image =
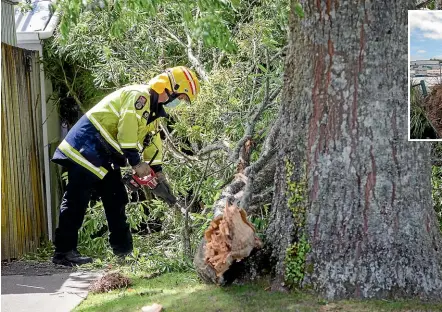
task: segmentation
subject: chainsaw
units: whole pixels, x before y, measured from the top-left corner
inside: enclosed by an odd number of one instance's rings
[[[177,200],[171,192],[167,183],[162,180],[158,178],[154,170],[150,167],[150,174],[142,178],[139,177],[135,174],[127,173],[123,176],[122,180],[127,186],[131,192],[136,192],[141,189],[145,186],[157,197],[162,199],[171,206],[175,204]],[[152,143],[152,139],[159,131],[146,135],[143,143],[144,147],[142,153],[146,147]],[[159,151],[157,147],[157,150],[148,164],[150,166],[153,161],[156,157]]]
[[[174,205],[177,200],[174,195],[170,191],[168,185],[164,182],[159,180],[156,174],[152,168],[150,168],[150,174],[142,178],[139,177],[135,174],[127,173],[123,176],[123,181],[127,186],[131,192],[136,192],[141,189],[145,186],[156,196],[162,199],[170,205]]]
[[[135,174],[127,173],[123,176],[123,180],[128,187],[129,187],[130,191],[135,192],[137,191],[144,186],[147,186],[149,189],[154,190],[158,185],[158,180],[156,175],[153,169],[151,167],[150,170],[150,174],[142,178],[139,177]]]

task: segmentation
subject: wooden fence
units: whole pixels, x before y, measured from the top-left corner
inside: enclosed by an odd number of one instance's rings
[[[39,245],[42,238],[47,238],[47,226],[43,195],[43,161],[42,126],[40,88],[40,67],[38,61],[38,52],[28,51],[2,43],[1,128],[1,238],[2,260],[18,258],[28,252],[35,251]]]

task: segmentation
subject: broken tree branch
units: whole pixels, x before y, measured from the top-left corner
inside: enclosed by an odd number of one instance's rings
[[[273,186],[265,189],[262,193],[253,195],[253,199],[251,201],[251,205],[255,205],[261,203],[267,203],[271,202],[274,190],[274,188]]]
[[[276,153],[277,149],[273,147],[275,141],[276,143],[275,137],[279,131],[279,123],[278,119],[273,125],[264,143],[260,158],[255,162],[249,166],[244,170],[244,173],[248,178],[244,192],[244,194],[240,204],[241,208],[247,212],[255,189],[255,179],[256,175],[268,162],[274,155]]]
[[[221,194],[219,199],[215,202],[214,207],[214,218],[220,215],[222,215],[224,207],[225,207],[226,203],[233,203],[235,199],[235,195],[236,195],[240,192],[241,192],[245,184],[244,180],[237,176],[236,176],[234,180],[227,186]]]
[[[261,170],[256,172],[256,176],[254,182],[254,194],[259,193],[270,185],[274,184],[274,176],[276,168],[277,161],[276,152],[274,156],[274,157],[270,158],[266,164]]]
[[[60,67],[62,70],[64,78],[64,82],[68,89],[70,94],[72,95],[75,101],[80,108],[84,107],[83,106],[82,102],[81,102],[72,86],[67,77],[61,59],[60,62]]]
[[[195,193],[192,200],[191,201],[187,206],[185,209],[184,223],[183,234],[183,240],[184,252],[186,256],[190,258],[191,256],[190,234],[189,233],[189,211],[199,196],[199,191],[202,184],[202,183],[206,177],[207,170],[209,166],[210,158],[210,156],[207,160],[205,167],[197,186],[195,190]]]
[[[161,124],[160,123],[160,127],[163,132],[164,133],[166,138],[166,142],[168,149],[176,158],[189,161],[198,161],[199,159],[198,157],[186,155],[179,150],[174,143],[169,132],[166,127],[165,127]]]
[[[190,35],[186,29],[187,43],[188,44],[185,43],[174,34],[164,25],[161,25],[162,29],[173,39],[180,45],[186,49],[189,61],[193,65],[199,76],[201,80],[206,81],[208,80],[208,76],[206,70],[205,70],[203,65],[200,61],[195,55],[192,48],[192,40]]]
[[[225,56],[225,52],[223,51],[222,50],[218,58],[218,60],[214,63],[214,67],[213,65],[214,70],[217,70],[219,67],[221,63]]]
[[[205,70],[203,65],[195,55],[194,55],[192,47],[192,40],[187,30],[186,29],[187,41],[187,51],[188,57],[190,61],[199,75],[201,79],[201,80],[206,81],[208,80],[208,76]]]
[[[276,141],[276,137],[279,132],[280,128],[280,121],[276,120],[273,125],[271,129],[264,142],[260,157],[252,165],[245,169],[245,174],[248,175],[250,171],[259,172],[268,161],[276,153],[276,149],[274,146]]]
[[[206,174],[209,166],[209,163],[211,159],[212,158],[208,157],[203,173],[201,176],[201,177],[194,192],[195,194],[193,197],[193,198],[189,204],[186,208],[187,212],[195,202],[197,198],[199,195],[198,193],[202,184],[203,180],[206,178]]]
[[[243,148],[246,141],[251,139],[253,135],[255,128],[257,122],[262,113],[275,99],[283,87],[280,86],[273,91],[268,97],[267,101],[263,100],[259,107],[252,113],[247,124],[246,129],[244,135],[238,142],[231,156],[230,161],[237,161],[242,148]]]
[[[186,43],[185,45],[183,41],[182,41],[175,35],[166,27],[163,25],[161,26],[164,31],[173,39],[179,44],[183,47],[186,48],[187,48]]]
[[[231,153],[230,147],[229,147],[227,142],[223,141],[222,141],[212,144],[205,147],[199,151],[198,156],[201,156],[211,152],[219,150],[223,150],[227,152],[227,153]]]

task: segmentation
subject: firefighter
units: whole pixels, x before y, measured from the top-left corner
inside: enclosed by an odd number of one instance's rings
[[[55,233],[53,263],[70,266],[93,262],[90,257],[82,256],[77,249],[78,232],[81,227],[92,192],[95,188],[102,200],[109,229],[109,242],[115,255],[124,256],[131,253],[133,248],[130,228],[126,220],[125,207],[128,202],[128,196],[122,178],[120,168],[130,165],[137,176],[144,177],[150,173],[150,165],[157,174],[159,180],[165,180],[161,172],[162,148],[160,136],[157,130],[159,118],[168,116],[166,109],[174,108],[182,102],[192,103],[199,91],[199,82],[194,72],[182,66],[166,69],[166,71],[152,79],[148,84],[126,86],[108,95],[85,114],[73,127],[55,151],[52,161],[65,167],[68,173],[68,183],[60,206],[59,223]],[[151,142],[141,155],[145,138],[153,135]]]

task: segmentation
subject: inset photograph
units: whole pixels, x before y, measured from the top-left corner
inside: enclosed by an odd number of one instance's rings
[[[408,11],[409,48],[409,140],[427,140],[442,141],[442,11],[418,10]]]

